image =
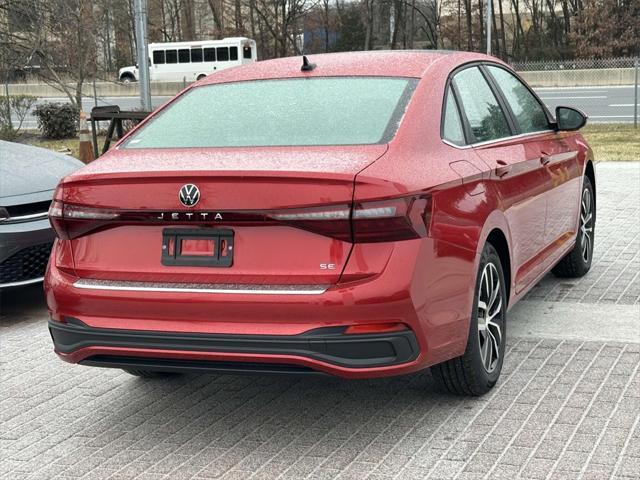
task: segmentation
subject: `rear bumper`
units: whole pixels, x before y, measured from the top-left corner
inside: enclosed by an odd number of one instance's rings
[[[54,327],[60,327],[53,332],[57,355],[67,362],[120,367],[127,361],[132,368],[146,368],[150,365],[163,365],[162,369],[213,370],[229,362],[251,369],[247,364],[258,364],[271,370],[275,364],[307,369],[347,378],[370,378],[411,373],[462,354],[466,346],[469,314],[473,293],[469,286],[474,278],[475,254],[427,239],[397,242],[389,259],[378,275],[336,285],[306,285],[282,286],[225,284],[155,284],[133,280],[137,275],[132,273],[127,281],[81,279],[51,261],[45,282],[47,303]],[[350,326],[401,323],[408,327],[408,332],[381,339],[368,334],[359,342],[359,336],[334,334]],[[72,340],[65,339],[68,318],[76,319],[86,327],[74,326]],[[352,270],[367,263],[355,255]],[[100,333],[120,333],[124,335],[110,340]],[[54,259],[66,253],[58,248],[54,253]],[[377,349],[388,353],[373,353]]]
[[[388,367],[410,363],[418,358],[419,350],[414,332],[410,330],[373,334],[344,335],[342,327],[320,328],[297,335],[233,335],[163,332],[98,328],[91,327],[74,318],[65,318],[65,323],[49,320],[49,328],[56,351],[63,359],[76,363],[123,368],[151,368],[175,370],[220,370],[226,354],[242,356],[270,370],[296,371],[288,363],[293,358],[303,361],[309,370],[335,373],[335,369],[360,369]],[[235,365],[236,369],[242,369],[248,362],[244,361]]]

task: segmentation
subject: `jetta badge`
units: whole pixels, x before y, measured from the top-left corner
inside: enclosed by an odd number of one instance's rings
[[[181,187],[179,194],[179,198],[181,202],[184,206],[190,207],[194,206],[199,202],[200,198],[200,192],[197,186],[193,184],[186,184]]]

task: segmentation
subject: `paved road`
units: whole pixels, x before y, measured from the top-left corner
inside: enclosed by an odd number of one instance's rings
[[[119,371],[68,365],[55,358],[46,326],[46,315],[39,287],[3,293],[0,321],[0,478],[5,479],[160,479],[213,478],[236,479],[448,479],[637,479],[640,468],[640,231],[640,162],[598,164],[598,219],[593,269],[580,280],[559,280],[549,276],[510,312],[508,349],[502,379],[491,394],[473,400],[436,393],[429,372],[393,379],[352,382],[329,379],[195,375],[154,382],[137,379]]]
[[[542,88],[536,89],[537,92],[553,112],[557,105],[573,106],[581,109],[588,114],[591,122],[632,122],[634,111],[634,88],[630,86],[626,87],[595,87],[573,88]]]
[[[588,88],[571,88],[537,89],[537,91],[553,112],[556,105],[574,106],[582,109],[590,116],[590,120],[594,122],[633,122],[633,111],[634,91],[633,87],[590,87]],[[110,105],[117,104],[124,110],[140,108],[140,102],[138,97],[99,97],[97,105]],[[29,115],[24,124],[24,128],[31,129],[37,128],[37,123],[34,115]],[[85,98],[83,102],[83,107],[88,113],[95,105],[94,98]],[[38,103],[47,102],[68,102],[67,97],[39,99]],[[152,102],[155,108],[171,97],[161,96],[152,98]]]

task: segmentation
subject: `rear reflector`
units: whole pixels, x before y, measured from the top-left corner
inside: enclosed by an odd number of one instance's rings
[[[344,332],[344,334],[366,334],[383,333],[392,332],[403,331],[408,329],[406,325],[402,323],[379,323],[377,324],[371,324],[353,325],[348,327]]]
[[[355,203],[352,207],[348,204],[335,204],[310,207],[270,210],[208,212],[197,210],[170,212],[150,210],[122,210],[64,203],[61,194],[57,191],[49,211],[50,221],[59,239],[72,239],[99,230],[123,225],[146,224],[181,225],[252,225],[287,225],[347,242],[361,243],[387,242],[420,238],[428,235],[432,204],[429,194]]]

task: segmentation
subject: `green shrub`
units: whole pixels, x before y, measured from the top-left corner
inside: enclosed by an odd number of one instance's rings
[[[38,125],[41,130],[44,137],[52,139],[70,138],[77,135],[78,127],[78,111],[70,104],[50,103],[46,103],[36,106],[34,112],[38,120]]]

